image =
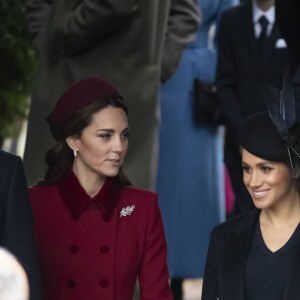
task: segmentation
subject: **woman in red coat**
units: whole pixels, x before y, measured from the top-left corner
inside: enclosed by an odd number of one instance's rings
[[[29,190],[35,219],[35,230],[39,253],[43,285],[43,300],[66,300],[70,299],[83,300],[132,300],[136,279],[140,284],[140,299],[165,300],[172,299],[168,281],[168,271],[166,263],[166,247],[162,222],[157,202],[157,194],[130,186],[121,169],[128,146],[128,136],[129,132],[126,106],[122,97],[116,89],[107,82],[98,78],[87,78],[76,83],[62,94],[48,118],[51,132],[58,143],[46,153],[46,160],[49,166],[44,179],[36,186]]]

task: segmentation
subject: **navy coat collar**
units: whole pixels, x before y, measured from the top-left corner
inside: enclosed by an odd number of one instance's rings
[[[75,174],[71,170],[64,179],[58,184],[58,188],[61,195],[63,201],[70,212],[71,216],[74,220],[78,220],[80,216],[91,202],[91,201],[95,203],[98,207],[102,209],[107,216],[110,217],[118,201],[121,190],[121,185],[117,177],[111,178],[107,177],[103,185],[97,195],[92,198],[85,191],[80,184]]]
[[[248,253],[250,248],[254,232],[255,225],[258,220],[260,210],[254,209],[254,210],[241,219],[234,226],[230,226],[228,234],[231,236],[229,243],[231,250],[226,253],[226,256],[223,262],[224,266],[224,270],[231,270],[230,276],[228,276],[228,272],[224,272],[222,275],[224,282],[225,295],[231,295],[233,299],[244,299],[244,292],[245,288],[244,283],[244,276]],[[224,233],[228,230],[225,229]]]

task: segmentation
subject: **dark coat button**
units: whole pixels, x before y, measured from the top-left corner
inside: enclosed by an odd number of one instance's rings
[[[69,250],[70,250],[70,253],[75,254],[77,254],[79,251],[79,247],[76,245],[72,245]]]
[[[102,288],[107,288],[109,284],[107,280],[106,279],[102,279],[102,281],[101,279],[99,283]]]
[[[100,252],[103,254],[105,254],[109,253],[110,250],[109,247],[105,246],[103,246],[100,248]]]
[[[68,287],[71,289],[77,288],[76,287],[77,285],[75,280],[73,279],[69,279],[67,282]]]

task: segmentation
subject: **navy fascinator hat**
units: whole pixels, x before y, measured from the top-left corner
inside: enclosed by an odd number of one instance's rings
[[[295,172],[295,165],[299,167],[300,151],[300,127],[296,117],[296,107],[294,90],[291,78],[291,73],[289,65],[287,65],[284,76],[282,90],[269,86],[264,87],[263,95],[268,111],[257,113],[251,116],[244,121],[240,129],[239,137],[241,146],[254,155],[267,160],[289,163],[294,174]]]
[[[252,154],[256,156],[270,161],[283,162],[287,162],[288,156],[287,149],[280,135],[272,121],[267,111],[263,111],[252,115],[245,120],[240,127],[239,136],[240,145],[245,149]]]

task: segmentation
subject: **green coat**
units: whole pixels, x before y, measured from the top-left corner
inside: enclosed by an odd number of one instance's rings
[[[62,91],[75,81],[88,76],[97,76],[102,77],[113,83],[123,93],[129,108],[129,124],[131,129],[130,144],[125,166],[125,171],[134,184],[149,188],[153,186],[156,163],[158,112],[157,102],[160,79],[166,80],[174,71],[179,60],[183,46],[193,40],[199,20],[198,8],[195,0],[53,0],[53,4],[48,0],[27,0],[28,15],[27,17],[29,30],[33,35],[38,49],[39,61],[36,79],[29,116],[27,140],[25,150],[24,163],[29,183],[33,183],[39,178],[43,177],[45,169],[43,158],[46,151],[54,142],[51,137],[45,120]],[[46,18],[48,23],[44,25]]]

